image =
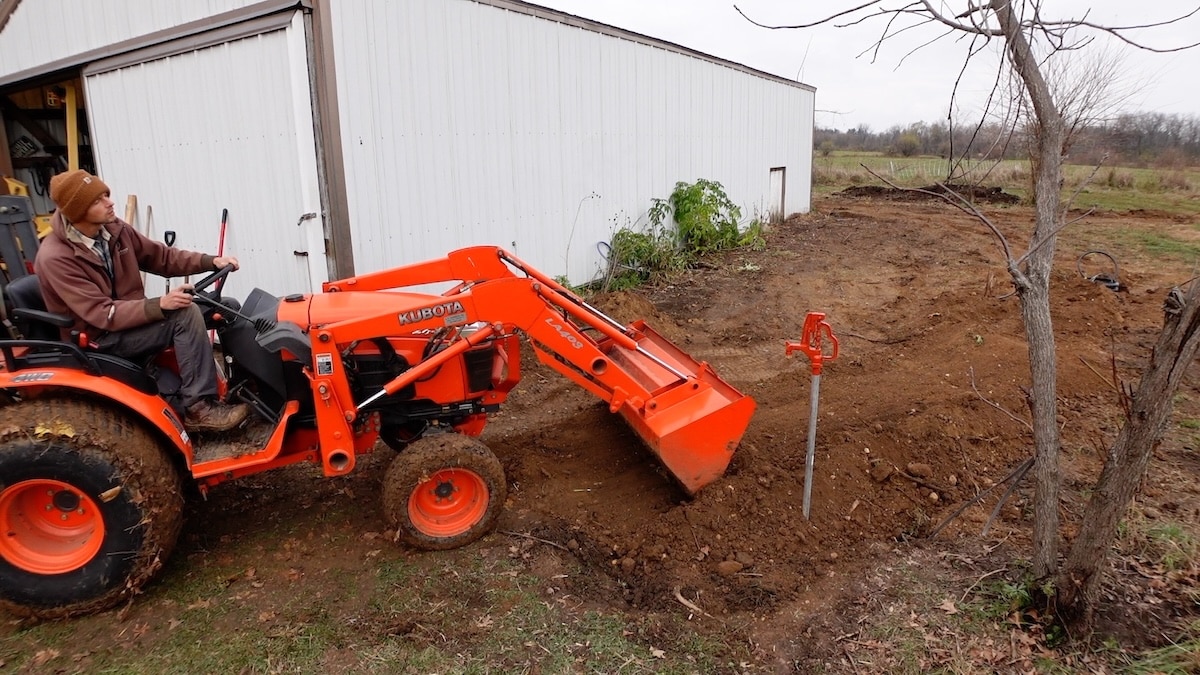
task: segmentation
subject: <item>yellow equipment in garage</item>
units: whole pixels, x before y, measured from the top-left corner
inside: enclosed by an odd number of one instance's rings
[[[28,186],[24,183],[11,177],[4,176],[3,179],[7,186],[8,194],[16,196],[29,196]],[[37,236],[39,240],[45,237],[50,231],[50,226],[51,216],[48,214],[40,214],[33,218]]]

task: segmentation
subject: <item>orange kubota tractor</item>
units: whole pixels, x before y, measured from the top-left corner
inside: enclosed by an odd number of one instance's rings
[[[58,341],[56,327],[70,321],[40,309],[36,280],[7,288],[23,338],[0,341],[0,607],[23,616],[64,617],[108,608],[135,594],[159,570],[176,543],[182,522],[183,481],[193,481],[201,493],[224,481],[299,462],[318,463],[326,476],[345,475],[379,440],[400,451],[387,470],[382,487],[383,511],[404,543],[426,550],[448,549],[472,542],[494,527],[506,497],[506,482],[499,460],[476,438],[520,378],[518,333],[526,334],[539,360],[607,402],[610,411],[621,414],[690,495],[723,474],[754,410],[753,402],[639,320],[624,327],[507,252],[492,246],[453,251],[448,257],[327,283],[319,294],[276,297],[256,288],[241,307],[220,297],[229,267],[196,282],[196,299],[209,307],[207,318],[217,331],[226,371],[222,389],[227,399],[249,402],[255,415],[236,431],[193,438],[183,428],[177,397],[179,380],[170,351],[140,365],[94,351],[84,335],[74,342]],[[404,288],[446,282],[457,285],[442,294],[411,292]]]

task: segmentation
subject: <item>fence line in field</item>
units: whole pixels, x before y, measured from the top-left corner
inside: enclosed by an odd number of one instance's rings
[[[930,160],[904,161],[881,159],[881,160],[861,162],[867,167],[882,176],[900,181],[919,180],[930,181],[945,181],[951,166],[946,160]],[[955,162],[952,180],[956,182],[967,182],[979,180],[989,176],[995,177],[999,173],[1010,173],[1015,167],[988,161]]]
[[[890,158],[864,158],[853,164],[827,162],[826,169],[849,171],[862,170],[862,165],[886,179],[898,182],[925,182],[946,181],[950,165],[946,160],[930,159],[910,160]],[[971,182],[989,179],[993,181],[1012,178],[1013,172],[1026,169],[1021,163],[1011,161],[998,164],[992,161],[969,160],[956,162],[954,168],[953,182]]]

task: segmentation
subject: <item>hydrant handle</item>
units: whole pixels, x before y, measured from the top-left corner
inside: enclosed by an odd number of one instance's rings
[[[824,361],[830,361],[838,358],[839,348],[839,343],[829,323],[825,321],[826,313],[816,312],[809,312],[806,316],[800,341],[787,341],[785,345],[785,355],[789,356],[795,351],[802,351],[809,358],[812,365],[813,375],[820,375]],[[824,355],[823,338],[828,338],[831,344],[831,350],[828,355]]]

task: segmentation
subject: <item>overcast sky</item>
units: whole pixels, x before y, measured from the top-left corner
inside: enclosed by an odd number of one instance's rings
[[[885,26],[879,19],[843,29],[828,25],[802,30],[768,30],[751,25],[736,12],[733,0],[535,0],[537,4],[662,39],[817,87],[817,126],[847,129],[864,123],[876,131],[911,122],[945,120],[949,112],[952,87],[969,44],[950,35],[913,54],[908,52],[942,33],[929,25],[906,32],[886,43],[874,60],[869,50]],[[1200,115],[1200,47],[1173,54],[1153,54],[1127,47],[1101,46],[1112,41],[1101,37],[1088,49],[1114,52],[1122,64],[1123,80],[1118,84],[1131,92],[1125,110]],[[1200,0],[1043,0],[1043,16],[1054,18],[1079,18],[1089,11],[1088,20],[1109,25],[1143,24],[1168,19],[1196,8]],[[832,0],[800,2],[793,0],[736,0],[737,7],[763,24],[793,24],[814,21],[827,13],[861,4],[861,0]],[[955,119],[972,122],[982,107],[999,59],[994,51],[976,57],[976,72],[960,90]],[[1158,29],[1142,38],[1158,47],[1181,46],[1200,40],[1200,14],[1183,23]],[[954,9],[966,5],[965,0],[942,1]]]

